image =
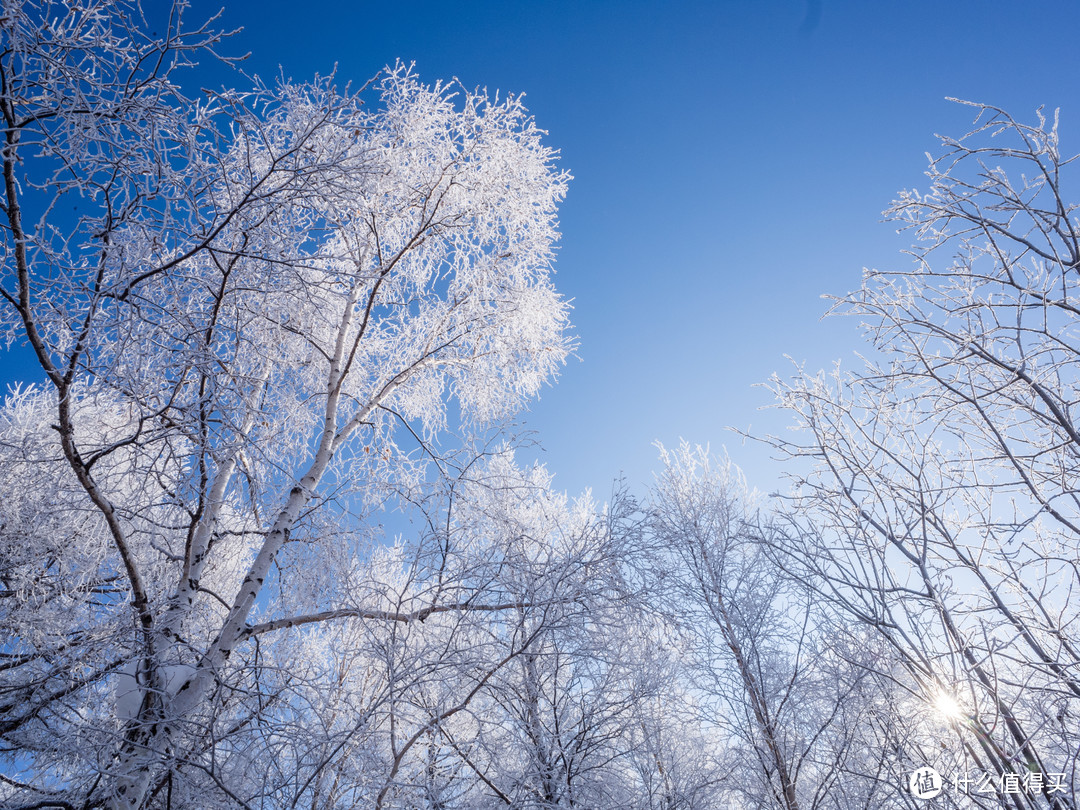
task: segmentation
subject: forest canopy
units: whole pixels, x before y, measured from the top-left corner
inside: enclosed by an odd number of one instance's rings
[[[866,272],[862,287],[834,305],[862,322],[872,348],[862,369],[772,379],[777,402],[798,424],[793,439],[763,437],[786,462],[793,487],[784,498],[764,498],[725,457],[691,445],[659,447],[659,473],[646,493],[618,484],[606,502],[559,493],[545,467],[524,461],[510,418],[556,376],[574,347],[567,302],[553,287],[557,213],[571,178],[519,97],[424,81],[400,62],[355,88],[332,77],[193,93],[180,83],[186,68],[221,56],[215,20],[190,26],[180,2],[158,35],[133,3],[72,2],[60,5],[11,4],[0,19],[0,108],[5,124],[1,338],[31,353],[44,382],[11,387],[0,409],[0,803],[9,808],[571,808],[847,810],[907,806],[936,785],[948,807],[1076,808],[1080,682],[1077,401],[1080,227],[1069,192],[1073,159],[1060,153],[1056,118],[1025,123],[994,107],[973,104],[974,131],[944,140],[926,192],[903,192],[888,214],[918,242],[899,270]]]

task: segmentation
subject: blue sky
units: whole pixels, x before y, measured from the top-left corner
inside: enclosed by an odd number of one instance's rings
[[[770,400],[756,384],[791,367],[786,354],[816,370],[839,358],[851,364],[860,341],[856,323],[843,319],[819,320],[827,304],[819,296],[858,287],[862,266],[898,266],[908,240],[879,219],[900,188],[921,186],[934,132],[961,134],[971,121],[971,110],[944,101],[946,95],[994,103],[1029,121],[1037,106],[1061,107],[1064,151],[1080,151],[1080,96],[1078,89],[1080,6],[1072,2],[723,0],[719,2],[390,2],[229,2],[223,24],[245,28],[224,50],[252,54],[243,69],[269,78],[281,71],[297,80],[337,67],[340,77],[361,82],[395,59],[414,61],[423,81],[458,77],[465,85],[526,94],[527,104],[575,177],[563,209],[557,287],[574,302],[574,323],[581,347],[558,381],[524,417],[546,448],[540,455],[571,494],[590,486],[603,498],[620,471],[632,482],[646,483],[657,465],[653,439],[726,445],[757,487],[776,488],[778,471],[763,447],[743,444],[726,426],[777,432],[788,422],[781,413],[757,410]],[[220,3],[196,0],[191,19],[216,11]]]

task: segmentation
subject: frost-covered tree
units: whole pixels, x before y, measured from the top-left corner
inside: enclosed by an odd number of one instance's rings
[[[896,799],[877,777],[859,772],[882,761],[886,749],[878,744],[866,752],[868,709],[875,701],[861,667],[839,642],[828,612],[819,609],[813,591],[778,567],[770,552],[776,529],[761,500],[730,461],[684,443],[672,451],[660,447],[663,466],[651,495],[648,529],[652,539],[657,600],[683,643],[679,664],[694,701],[681,711],[693,707],[716,747],[727,750],[723,795],[738,806],[784,810],[883,806]]]
[[[943,154],[930,162],[928,193],[904,192],[887,213],[918,236],[911,267],[895,271],[867,271],[861,289],[837,302],[837,309],[860,317],[874,350],[861,370],[774,381],[780,404],[796,414],[802,439],[773,441],[791,459],[814,459],[814,469],[796,479],[792,531],[774,538],[784,566],[816,587],[820,596],[876,634],[886,649],[874,669],[908,692],[906,716],[917,720],[900,738],[916,743],[927,714],[946,726],[930,756],[943,770],[1025,785],[1000,794],[1014,808],[1077,807],[1080,697],[1080,553],[1080,430],[1076,410],[1080,392],[1080,220],[1073,190],[1076,160],[1060,151],[1056,117],[1025,124],[993,106],[973,105],[977,128],[959,139],[945,138]],[[926,754],[896,748],[896,779]]]
[[[384,549],[370,516],[386,503],[428,504],[467,496],[481,510],[479,489],[509,499],[529,489],[527,473],[515,485],[452,438],[492,426],[553,377],[568,352],[567,306],[550,284],[557,207],[568,180],[517,97],[493,98],[452,85],[423,86],[407,67],[389,68],[358,91],[329,79],[185,95],[176,81],[186,66],[214,55],[222,37],[209,25],[189,27],[178,2],[154,35],[136,3],[86,0],[62,4],[9,3],[0,18],[0,103],[4,192],[0,325],[5,340],[27,346],[44,372],[45,385],[10,396],[0,415],[0,798],[8,807],[355,806],[361,796],[384,797],[401,772],[404,734],[411,750],[483,681],[532,642],[515,617],[582,596],[581,581],[521,553],[506,554],[456,530],[453,518]],[[521,594],[501,586],[516,566],[539,567],[534,588]],[[435,681],[451,692],[412,695]]]

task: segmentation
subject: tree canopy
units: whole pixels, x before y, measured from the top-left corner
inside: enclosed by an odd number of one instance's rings
[[[191,26],[179,1],[159,36],[136,3],[77,0],[62,4],[9,4],[0,20],[0,100],[4,137],[0,337],[32,353],[45,382],[12,387],[0,407],[0,802],[4,807],[126,810],[337,808],[684,810],[861,810],[912,805],[931,766],[952,777],[942,805],[1075,810],[1080,687],[1077,366],[1080,227],[1068,191],[1074,163],[1059,148],[1056,119],[1024,124],[998,108],[975,104],[976,128],[931,161],[929,192],[904,191],[887,214],[918,237],[908,269],[866,272],[862,287],[834,307],[861,319],[871,344],[864,367],[773,379],[774,392],[801,432],[767,441],[788,462],[795,489],[773,500],[753,491],[727,458],[687,444],[660,450],[660,471],[647,494],[618,483],[606,503],[558,492],[543,465],[523,463],[510,419],[555,376],[574,347],[567,302],[552,286],[559,208],[570,178],[520,99],[420,80],[409,65],[391,65],[358,88],[334,76],[189,94],[180,83],[186,69],[219,55],[225,38],[212,21]]]

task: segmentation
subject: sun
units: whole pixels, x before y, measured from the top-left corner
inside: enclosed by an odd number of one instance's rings
[[[938,712],[951,721],[959,720],[964,717],[964,712],[961,706],[957,700],[946,692],[940,692],[935,699],[934,705]]]

